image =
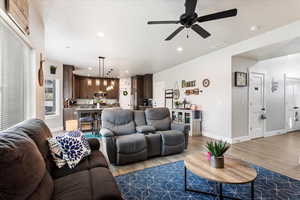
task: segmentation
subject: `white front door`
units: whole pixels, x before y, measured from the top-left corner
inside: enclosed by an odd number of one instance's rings
[[[300,130],[300,104],[300,79],[292,78],[286,78],[285,87],[285,93],[286,113],[286,127],[287,131],[291,131]]]
[[[258,73],[250,73],[249,94],[249,120],[250,136],[253,138],[263,137],[264,136],[265,126],[265,112],[266,114],[264,99],[264,74]]]

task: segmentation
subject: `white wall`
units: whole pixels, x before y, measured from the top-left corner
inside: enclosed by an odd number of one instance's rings
[[[38,0],[29,0],[29,21],[30,35],[27,37],[33,49],[34,59],[35,59],[33,63],[33,73],[35,73],[35,75],[33,79],[34,88],[35,88],[34,94],[35,98],[33,98],[32,103],[33,107],[32,109],[34,112],[34,116],[31,117],[35,117],[43,119],[44,119],[44,89],[38,85],[37,77],[38,73],[39,61],[39,57],[40,53],[44,54],[45,50],[45,34],[44,30],[45,30],[42,16],[41,15],[41,9],[40,1]],[[4,11],[5,11],[5,9],[4,4],[5,0],[0,0],[0,9]]]
[[[258,61],[250,59],[239,57],[233,57],[232,60],[232,138],[239,137],[248,136],[248,87],[235,87],[234,84],[234,73],[237,72],[243,72],[248,73],[249,68],[254,66],[257,62]]]
[[[44,69],[45,79],[56,79],[59,86],[59,91],[58,98],[59,100],[57,109],[57,115],[53,116],[45,116],[45,121],[48,126],[51,130],[52,132],[57,131],[63,130],[63,64],[58,62],[47,60],[47,62],[45,64]],[[50,73],[50,66],[52,65],[57,67],[55,76]]]
[[[192,103],[201,105],[204,113],[204,135],[219,139],[224,137],[230,140],[233,138],[232,129],[232,110],[231,106],[232,100],[232,74],[231,70],[232,64],[231,60],[232,56],[265,46],[280,42],[286,40],[292,39],[300,36],[300,21],[298,21],[250,39],[212,53],[200,57],[188,62],[175,66],[171,68],[154,74],[154,85],[158,82],[163,82],[166,84],[166,88],[172,88],[176,81],[187,80],[201,80],[204,78],[209,78],[212,83],[211,87],[205,90],[203,94],[197,97],[191,99]],[[157,91],[154,86],[154,93],[161,94],[160,97],[164,95],[163,91]]]
[[[30,0],[29,3],[29,25],[30,31],[29,40],[34,50],[35,56],[36,82],[35,80],[36,86],[36,100],[35,104],[36,116],[37,118],[44,119],[44,87],[39,86],[37,76],[38,78],[38,71],[40,64],[40,54],[42,53],[44,57],[45,58],[46,58],[45,51],[45,27],[43,19],[41,15],[41,10],[42,8],[40,7],[39,0]]]
[[[120,78],[119,85],[120,85],[119,88],[119,99],[120,107],[127,109],[132,107],[131,98],[131,78]],[[123,95],[123,91],[127,91],[128,93],[128,95],[126,96]]]
[[[259,72],[265,74],[265,95],[266,113],[267,117],[266,122],[266,136],[284,132],[285,126],[285,99],[284,95],[285,93],[284,76],[300,78],[300,54],[295,54],[293,55],[285,56],[261,61],[257,61],[240,57],[233,57],[232,62],[232,73],[237,71],[244,72]],[[248,87],[236,87],[232,86],[232,138],[238,138],[248,136],[248,123],[249,125],[248,116]],[[278,87],[277,91],[272,92],[271,88],[272,86],[272,80],[278,82]]]
[[[0,9],[3,9],[4,11],[5,7],[5,0],[1,0],[0,3]]]
[[[265,91],[266,101],[267,116],[266,125],[266,132],[276,131],[280,130],[285,129],[285,111],[284,92],[285,92],[284,77],[285,73],[287,77],[293,77],[300,78],[300,54],[291,55],[272,59],[259,62],[251,69],[256,70],[263,69],[266,73],[266,93]],[[273,92],[271,91],[272,83],[272,79],[280,84],[277,91]]]
[[[177,80],[180,88],[181,88],[181,80],[197,80],[197,86],[204,90],[203,93],[199,95],[192,95],[186,98],[190,103],[200,105],[203,111],[203,134],[211,137],[216,136],[216,137],[226,139],[231,137],[230,129],[231,121],[229,117],[231,106],[231,76],[228,75],[231,73],[231,67],[222,67],[224,66],[231,65],[231,60],[226,57],[223,52],[219,51],[193,60],[191,61],[163,71],[158,73],[155,73],[153,78],[154,84],[160,82],[164,82],[166,89],[170,89],[175,87]],[[203,89],[202,85],[202,81],[206,78],[210,79],[211,82],[210,87]],[[164,91],[153,91],[156,93],[160,93],[162,98],[164,98]],[[156,94],[155,97],[154,95],[155,101],[159,101]],[[183,96],[184,90],[181,89],[181,97]],[[154,87],[154,90],[158,89]]]

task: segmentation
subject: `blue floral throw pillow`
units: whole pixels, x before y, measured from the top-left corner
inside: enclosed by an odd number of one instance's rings
[[[83,158],[89,155],[90,155],[91,151],[90,147],[82,132],[78,130],[76,131],[69,132],[62,136],[56,136],[56,139],[58,143],[59,143],[62,150],[63,158],[67,163],[69,167],[70,168],[74,168],[82,159]]]
[[[60,143],[58,143],[58,141],[54,138],[48,138],[48,142],[51,153],[52,156],[54,161],[58,168],[61,168],[66,164],[68,163],[63,159],[63,152],[61,148]]]

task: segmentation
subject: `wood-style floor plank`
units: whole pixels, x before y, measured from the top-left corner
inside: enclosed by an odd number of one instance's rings
[[[234,157],[251,163],[296,179],[300,180],[300,167],[299,163],[300,149],[300,131],[287,134],[257,139],[232,145],[228,153],[230,155]],[[124,174],[148,168],[182,160],[188,155],[203,151],[203,147],[210,139],[206,137],[190,137],[188,150],[180,154],[169,156],[153,158],[145,161],[123,166],[116,166],[110,165],[110,168],[114,176],[118,176]]]

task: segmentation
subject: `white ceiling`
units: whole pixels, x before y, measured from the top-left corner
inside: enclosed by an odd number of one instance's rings
[[[184,11],[184,0],[43,0],[46,31],[46,50],[47,58],[86,69],[79,72],[83,74],[96,74],[98,63],[97,56],[106,56],[106,66],[115,68],[118,75],[123,76],[156,72],[184,62],[232,44],[300,19],[299,11],[300,7],[300,0],[198,0],[197,13],[202,15],[233,8],[238,8],[239,12],[237,17],[203,23],[202,25],[213,35],[206,41],[191,31],[189,40],[184,31],[168,43],[163,40],[176,29],[179,25],[147,25],[147,20],[177,20]],[[261,27],[256,31],[250,31],[250,27],[254,25]],[[96,36],[98,32],[103,32],[106,36],[101,38]],[[180,46],[184,49],[181,53],[175,50]],[[87,67],[93,67],[93,71],[88,71]]]
[[[296,38],[294,39],[285,41],[268,46],[250,51],[242,54],[236,55],[243,57],[253,59],[258,61],[270,59],[278,57],[290,55],[298,53],[300,53],[300,38]]]

